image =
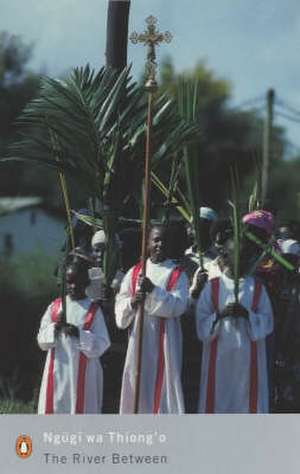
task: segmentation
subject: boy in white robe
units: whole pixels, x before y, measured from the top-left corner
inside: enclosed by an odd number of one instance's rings
[[[42,319],[37,339],[41,350],[48,351],[42,379],[38,407],[38,414],[54,414],[101,413],[102,406],[103,378],[102,368],[99,358],[110,346],[110,340],[100,307],[85,296],[85,290],[88,283],[87,269],[84,265],[72,264],[66,270],[66,285],[67,289],[66,306],[66,321],[62,317],[62,302],[60,298],[51,303],[47,309]]]
[[[203,350],[200,389],[200,395],[198,413],[267,413],[269,409],[268,402],[269,397],[265,337],[273,331],[273,318],[271,305],[265,288],[259,281],[247,275],[239,280],[239,303],[234,302],[233,258],[234,248],[233,239],[228,232],[222,253],[223,267],[221,275],[208,281],[201,293],[196,309],[196,321],[198,337],[203,341]],[[241,275],[246,275],[248,269],[257,257],[245,242],[241,247],[240,265]]]
[[[188,278],[175,264],[172,260],[166,258],[166,230],[161,226],[152,227],[149,237],[148,248],[150,257],[147,262],[145,279],[140,277],[141,264],[137,265],[128,271],[123,280],[120,291],[116,298],[115,310],[117,327],[125,329],[129,327],[129,341],[123,375],[120,405],[120,413],[134,413],[134,407],[136,352],[137,343],[136,338],[137,314],[141,300],[146,292],[143,337],[142,370],[138,413],[184,413],[184,404],[181,381],[182,351],[182,335],[179,317],[185,312],[188,302]]]

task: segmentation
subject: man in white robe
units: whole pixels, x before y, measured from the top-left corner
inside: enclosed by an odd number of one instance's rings
[[[66,321],[62,321],[62,303],[60,298],[54,301],[47,309],[42,319],[37,339],[41,350],[48,351],[42,379],[38,407],[38,414],[53,414],[101,413],[102,406],[103,378],[102,368],[99,358],[110,346],[110,340],[101,310],[98,305],[85,296],[85,289],[88,282],[87,275],[87,270],[83,271],[79,269],[79,265],[72,265],[67,268],[66,277],[67,288],[66,307]]]
[[[186,270],[191,280],[190,295],[194,298],[199,297],[200,291],[197,293],[197,281],[203,270],[208,274],[216,268],[217,268],[216,259],[218,255],[210,234],[213,226],[218,220],[218,215],[212,208],[204,207],[200,207],[199,212],[199,229],[201,237],[202,255],[203,268],[200,267],[200,258],[196,244],[191,245],[185,252],[185,258]],[[188,229],[188,235],[194,239],[193,232],[190,226]],[[193,292],[195,296],[192,296]]]
[[[123,375],[120,405],[120,413],[134,413],[135,376],[137,337],[136,333],[137,325],[137,315],[142,297],[146,292],[143,334],[142,369],[138,413],[184,413],[184,404],[181,381],[182,351],[182,335],[179,317],[185,312],[188,302],[188,278],[175,264],[172,260],[166,258],[166,230],[161,226],[152,227],[149,238],[148,247],[150,257],[147,261],[146,276],[143,280],[140,276],[141,264],[137,265],[128,271],[123,280],[120,291],[116,298],[115,310],[117,326],[122,329],[129,328],[129,340]]]
[[[224,244],[223,261],[223,270],[221,275],[208,281],[201,293],[196,309],[196,324],[198,337],[203,341],[203,348],[199,404],[198,409],[199,413],[269,413],[269,399],[267,365],[265,337],[273,331],[273,318],[271,304],[264,286],[257,280],[249,276],[239,279],[239,303],[234,302],[234,281],[232,275],[232,270],[234,246],[233,239],[228,236]],[[241,275],[245,274],[247,265],[252,266],[246,252],[243,260],[242,250],[240,262]]]

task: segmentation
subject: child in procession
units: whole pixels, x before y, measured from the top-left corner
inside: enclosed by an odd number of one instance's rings
[[[229,224],[226,228],[222,228],[218,237],[222,245],[219,249],[221,256],[220,268],[222,272],[219,276],[208,281],[201,293],[196,308],[196,322],[198,337],[203,343],[203,349],[199,404],[198,409],[199,413],[267,413],[269,409],[268,377],[265,340],[267,335],[273,331],[273,316],[270,301],[265,289],[259,280],[247,275],[247,273],[257,258],[259,250],[246,239],[242,239],[240,250],[240,272],[238,302],[235,301],[234,262],[234,245],[233,230]]]
[[[89,282],[87,264],[77,262],[69,264],[66,271],[66,313],[64,317],[62,299],[58,298],[50,304],[42,318],[37,338],[39,346],[43,351],[48,351],[41,384],[38,407],[38,414],[55,414],[102,413],[103,376],[101,363],[99,357],[110,347],[110,340],[101,309],[86,296],[85,291]]]
[[[186,274],[168,256],[166,227],[160,226],[153,226],[150,232],[148,243],[149,258],[147,259],[146,276],[141,277],[141,264],[139,263],[127,272],[123,280],[120,291],[116,298],[115,310],[117,327],[124,329],[129,328],[129,340],[123,375],[120,406],[120,413],[133,413],[136,382],[135,374],[137,355],[137,318],[141,301],[145,296],[145,313],[143,331],[142,370],[138,413],[172,413],[177,414],[184,413],[184,404],[181,380],[182,356],[182,336],[180,322],[180,317],[186,310],[188,303],[188,280]]]

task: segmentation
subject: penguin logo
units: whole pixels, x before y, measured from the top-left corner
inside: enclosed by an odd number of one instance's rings
[[[20,458],[25,459],[29,457],[32,453],[32,441],[29,435],[19,435],[16,441],[16,453]]]

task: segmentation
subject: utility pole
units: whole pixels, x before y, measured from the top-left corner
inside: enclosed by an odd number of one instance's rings
[[[128,26],[130,6],[130,0],[108,0],[107,22],[106,51],[106,66],[121,71],[127,64],[127,54],[128,32]]]
[[[263,143],[263,151],[262,174],[262,180],[261,184],[262,194],[262,204],[264,205],[266,201],[268,190],[268,183],[269,179],[270,165],[272,154],[272,139],[273,117],[273,111],[275,95],[275,91],[272,88],[267,91],[266,98],[266,118],[264,126]]]

